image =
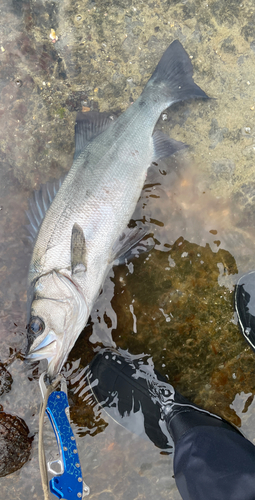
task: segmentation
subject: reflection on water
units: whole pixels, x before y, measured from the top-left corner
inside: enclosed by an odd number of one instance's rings
[[[137,218],[150,220],[153,213],[155,222],[149,226],[157,242],[155,249],[134,259],[130,265],[116,267],[107,279],[102,293],[93,311],[91,327],[87,327],[87,336],[94,345],[103,341],[105,345],[117,345],[135,354],[146,352],[152,355],[156,368],[168,376],[170,381],[177,384],[178,389],[197,403],[213,411],[217,408],[221,415],[240,426],[240,420],[230,408],[238,388],[249,390],[253,369],[245,382],[242,372],[253,357],[239,333],[233,313],[233,288],[239,273],[245,271],[252,262],[252,238],[248,230],[233,227],[233,210],[226,201],[217,200],[209,193],[199,191],[192,175],[192,166],[186,165],[185,169],[172,170],[162,177],[164,184],[157,179],[155,189],[145,187],[136,214]],[[73,351],[74,357],[80,357],[83,367],[91,360],[88,350],[84,351],[84,340],[79,339]],[[170,177],[171,193],[166,179]],[[179,163],[174,159],[175,167]],[[207,214],[211,217],[208,223]]]
[[[91,315],[90,321],[70,355],[65,369],[69,384],[71,412],[85,478],[94,498],[107,500],[144,498],[179,499],[172,474],[172,457],[161,455],[152,444],[123,429],[84,400],[83,372],[100,346],[118,346],[135,354],[145,353],[152,357],[156,369],[166,375],[179,391],[196,403],[242,426],[246,436],[255,442],[254,425],[254,354],[239,333],[233,310],[233,288],[241,274],[255,268],[254,165],[254,60],[253,19],[248,2],[236,11],[232,2],[226,1],[219,12],[218,3],[212,0],[198,7],[194,2],[159,2],[155,4],[123,1],[112,7],[104,2],[50,2],[29,0],[8,2],[4,0],[1,7],[0,24],[1,35],[0,46],[0,244],[1,306],[0,319],[1,361],[12,377],[11,391],[2,393],[1,402],[6,413],[13,412],[25,420],[34,437],[31,459],[21,470],[0,480],[5,498],[42,498],[37,457],[38,416],[40,401],[38,377],[43,365],[26,365],[23,360],[26,343],[26,279],[31,250],[24,225],[28,199],[33,189],[51,178],[59,178],[72,163],[74,114],[80,109],[123,110],[136,99],[167,45],[175,38],[179,39],[191,55],[195,71],[195,79],[206,92],[218,100],[181,104],[164,113],[158,125],[165,133],[190,145],[188,150],[150,169],[134,218],[147,224],[155,243],[154,249],[111,271]],[[50,429],[46,429],[45,441],[48,454],[55,455]],[[59,40],[52,43],[51,29],[56,31]]]

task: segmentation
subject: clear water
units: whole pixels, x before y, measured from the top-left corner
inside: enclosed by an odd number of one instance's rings
[[[17,414],[25,420],[31,432],[35,434],[31,459],[22,469],[1,479],[1,496],[6,499],[42,499],[37,454],[38,415],[40,402],[38,377],[43,367],[25,365],[23,360],[26,344],[26,278],[31,252],[25,229],[27,202],[33,191],[49,179],[60,177],[71,166],[74,146],[73,129],[77,109],[124,111],[139,95],[166,47],[178,37],[192,58],[195,81],[214,99],[206,102],[186,102],[166,111],[159,120],[159,127],[172,137],[190,145],[189,149],[166,162],[161,162],[156,176],[150,172],[134,218],[150,220],[157,244],[154,250],[137,258],[130,264],[112,270],[95,305],[90,322],[71,353],[65,368],[68,377],[72,421],[77,437],[84,477],[94,499],[180,499],[173,477],[171,456],[163,455],[150,443],[124,429],[87,404],[79,376],[100,345],[117,345],[133,354],[145,353],[151,355],[155,367],[169,378],[177,389],[196,403],[223,416],[241,428],[247,437],[255,443],[254,354],[239,333],[233,309],[233,289],[239,276],[254,268],[255,119],[254,68],[255,51],[253,1],[241,3],[229,0],[220,5],[217,1],[162,2],[122,1],[112,4],[106,1],[96,2],[2,0],[0,8],[0,249],[1,305],[0,318],[1,362],[5,363],[13,378],[12,390],[2,396],[1,401],[5,411]],[[45,439],[48,456],[56,455],[52,435],[47,427]],[[55,43],[51,29],[55,30],[58,39]]]

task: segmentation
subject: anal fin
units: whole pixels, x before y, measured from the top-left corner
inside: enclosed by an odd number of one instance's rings
[[[154,150],[154,154],[153,161],[156,161],[170,156],[181,150],[186,149],[188,146],[181,142],[170,138],[161,131],[159,130],[155,130],[152,137],[153,139]]]
[[[142,242],[142,240],[151,233],[149,227],[141,228],[137,227],[131,228],[127,227],[125,230],[115,243],[112,249],[112,254],[109,263],[113,263],[113,265],[119,265],[123,264],[127,261],[131,260],[134,256],[138,255],[144,252],[150,251],[154,246],[154,242],[151,237]]]

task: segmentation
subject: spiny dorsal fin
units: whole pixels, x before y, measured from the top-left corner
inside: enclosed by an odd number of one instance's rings
[[[81,227],[76,223],[72,227],[71,248],[71,264],[72,274],[75,274],[86,271],[86,249],[85,238],[84,233]]]
[[[75,149],[74,160],[76,159],[87,144],[89,142],[100,134],[116,119],[116,115],[108,112],[103,112],[91,111],[85,113],[81,112],[77,113],[76,121],[75,126]]]
[[[30,223],[26,226],[30,234],[30,238],[32,241],[36,238],[38,231],[47,211],[59,189],[63,182],[65,175],[58,180],[50,181],[40,187],[40,189],[34,192],[32,196],[28,201],[29,207],[26,213],[28,219]]]

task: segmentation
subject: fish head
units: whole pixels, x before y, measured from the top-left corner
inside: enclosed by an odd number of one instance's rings
[[[30,319],[27,327],[28,337],[28,350],[27,359],[34,361],[43,359],[47,359],[48,363],[47,373],[52,380],[60,371],[68,355],[80,333],[86,324],[89,314],[89,310],[83,295],[74,283],[66,276],[56,271],[53,271],[38,278],[34,285],[32,292],[32,301],[30,311]]]

